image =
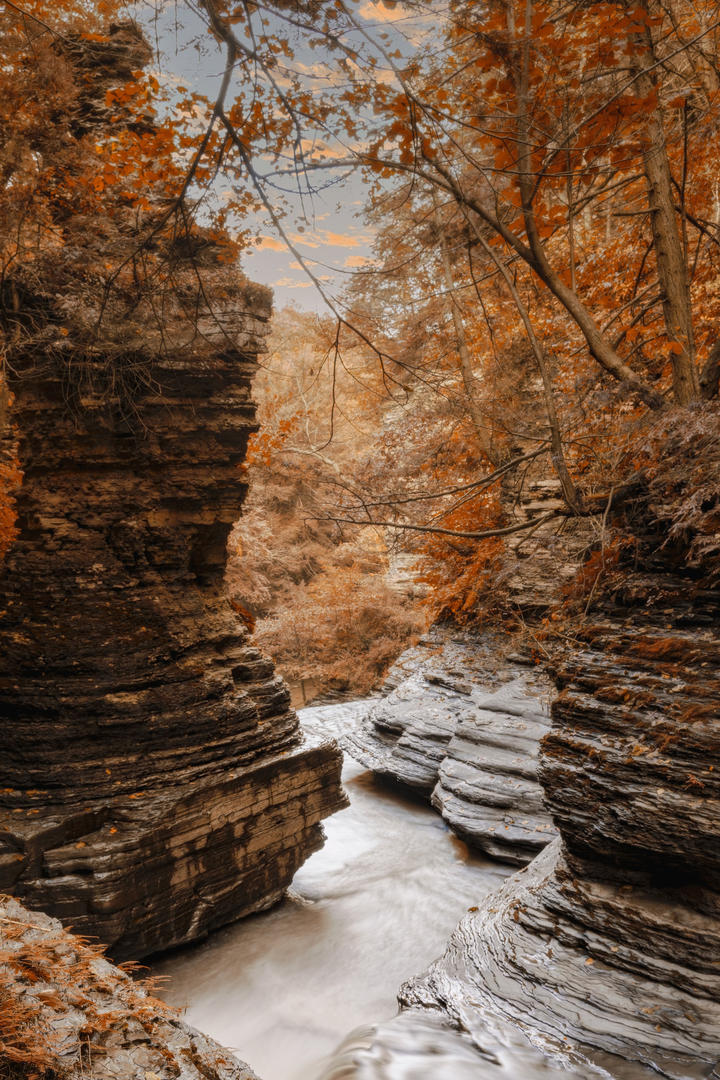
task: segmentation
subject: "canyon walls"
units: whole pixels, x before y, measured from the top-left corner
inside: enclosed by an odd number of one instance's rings
[[[720,598],[714,566],[716,548],[710,520],[706,532],[673,530],[673,500],[654,498],[651,483],[649,505],[634,514],[632,558],[621,564],[557,664],[559,693],[552,705],[552,727],[541,743],[539,777],[560,838],[460,923],[444,955],[426,974],[404,986],[400,1000],[409,1008],[431,1009],[470,1033],[479,1047],[493,1026],[508,1024],[552,1058],[589,1077],[599,1068],[622,1079],[651,1074],[683,1079],[709,1076],[720,1055],[720,882],[718,856],[720,849]],[[716,502],[703,502],[703,514],[717,520]],[[713,471],[714,458],[703,465]]]
[[[474,848],[505,862],[521,866],[534,857],[555,835],[537,777],[539,741],[549,730],[550,682],[527,654],[512,653],[497,635],[480,635],[437,626],[414,648],[404,653],[389,675],[385,695],[341,742],[345,750],[380,776],[396,781],[427,797],[457,835]]]

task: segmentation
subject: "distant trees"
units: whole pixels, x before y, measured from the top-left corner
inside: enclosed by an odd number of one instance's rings
[[[543,522],[596,519],[600,529],[645,457],[641,433],[650,413],[699,407],[718,392],[720,193],[717,176],[720,76],[720,0],[457,0],[443,16],[410,0],[404,16],[431,22],[435,34],[412,51],[394,30],[372,29],[348,0],[302,4],[205,0],[198,12],[226,58],[216,101],[179,89],[166,99],[153,75],[141,73],[150,53],[137,29],[120,21],[120,3],[104,0],[94,11],[65,0],[49,14],[40,0],[4,7],[2,118],[7,136],[0,151],[0,314],[6,334],[6,363],[35,342],[72,372],[70,398],[103,391],[119,401],[131,420],[132,381],[149,375],[131,354],[149,340],[162,349],[169,306],[187,321],[186,343],[198,341],[197,298],[223,292],[219,277],[189,289],[187,268],[234,259],[239,249],[221,229],[229,221],[242,241],[249,210],[263,208],[322,292],[325,287],[294,240],[282,186],[309,198],[351,169],[362,169],[374,187],[370,213],[378,233],[376,274],[363,272],[342,302],[328,300],[335,319],[317,386],[330,382],[330,410],[313,428],[281,393],[264,442],[285,475],[302,472],[317,529],[372,524],[414,536],[471,596],[475,578],[494,570],[515,533],[541,536]],[[347,415],[357,416],[381,392],[390,400],[375,426],[375,452],[359,462],[341,449],[347,424],[332,388],[350,355],[354,396]],[[524,481],[552,474],[560,501],[549,511],[518,515]],[[222,209],[211,187],[219,169],[232,185]],[[308,383],[296,380],[293,394],[317,418]],[[335,492],[334,502],[315,505],[319,490]],[[95,365],[101,337],[103,354],[119,363]]]
[[[342,493],[353,491],[367,470],[382,427],[387,401],[373,385],[377,373],[367,358],[346,353],[341,364],[333,367],[335,329],[332,320],[287,307],[276,314],[268,353],[253,386],[261,429],[251,442],[244,472],[251,490],[229,544],[227,583],[232,604],[255,630],[257,643],[275,659],[283,676],[311,685],[313,691],[332,689],[362,694],[368,692],[425,621],[422,614],[414,610],[408,596],[393,587],[390,577],[390,546],[384,530],[329,521],[329,509],[337,506]]]

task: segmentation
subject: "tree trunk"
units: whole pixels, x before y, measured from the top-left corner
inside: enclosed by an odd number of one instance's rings
[[[667,333],[676,350],[672,356],[674,396],[679,403],[686,404],[700,396],[696,365],[688,276],[681,238],[677,226],[675,205],[662,111],[659,101],[659,83],[654,70],[650,70],[657,61],[650,23],[646,21],[643,31],[632,35],[638,58],[639,74],[636,83],[639,94],[655,103],[646,113],[644,163],[654,249]],[[642,0],[641,7],[648,21],[651,13],[649,0]]]

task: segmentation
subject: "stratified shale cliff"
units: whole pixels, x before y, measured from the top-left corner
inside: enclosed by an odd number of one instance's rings
[[[406,1006],[439,1012],[469,1032],[479,1047],[498,1024],[512,1026],[551,1057],[592,1076],[596,1067],[622,1079],[652,1073],[675,1078],[708,1077],[720,1056],[720,592],[718,588],[718,466],[720,443],[717,415],[710,409],[697,430],[711,433],[690,450],[677,438],[665,452],[678,454],[677,465],[655,467],[660,478],[650,482],[645,506],[634,512],[632,557],[623,562],[557,672],[561,691],[552,708],[552,729],[542,742],[540,779],[561,838],[460,924],[444,956],[423,976],[403,987],[401,999]],[[663,469],[673,482],[663,484]]]
[[[29,364],[15,376],[13,414],[24,481],[17,498],[19,534],[0,571],[0,705],[2,845],[1,887],[109,945],[114,958],[142,955],[198,937],[214,927],[277,901],[303,859],[322,844],[321,818],[342,806],[339,751],[332,743],[303,740],[287,689],[252,643],[222,589],[226,538],[245,494],[238,470],[254,425],[250,382],[269,314],[269,298],[239,281],[231,319],[227,309],[221,348],[172,352],[153,358],[149,381],[133,397],[134,425],[126,425],[114,403],[101,395],[70,409],[60,366]]]
[[[141,956],[188,941],[279,899],[299,865],[323,843],[321,819],[343,806],[339,751],[332,741],[303,737],[285,685],[257,650],[223,589],[226,540],[247,492],[240,469],[256,422],[250,387],[270,318],[270,291],[252,284],[237,270],[227,238],[196,226],[190,206],[171,202],[161,187],[138,206],[121,190],[109,190],[101,221],[64,204],[58,212],[55,247],[14,263],[2,316],[9,353],[8,382],[14,398],[3,438],[16,448],[23,480],[15,500],[17,533],[0,570],[0,887],[107,945],[114,959]],[[62,39],[49,67],[63,63],[63,80],[76,88],[67,116],[56,119],[60,134],[81,153],[86,131],[111,144],[123,122],[152,133],[152,115],[137,118],[107,107],[109,88],[125,85],[153,55],[137,25],[112,25],[106,34]]]
[[[319,820],[344,804],[339,781],[340,756],[333,744],[303,741],[287,689],[255,648],[226,598],[222,585],[226,537],[239,511],[244,490],[238,472],[254,422],[249,385],[269,310],[267,302],[239,295],[255,311],[234,328],[237,346],[200,358],[169,355],[153,362],[151,386],[133,402],[144,432],[126,431],[107,402],[85,402],[79,413],[69,411],[60,375],[29,370],[16,379],[13,419],[20,434],[20,458],[25,477],[17,502],[19,534],[1,570],[0,720],[3,854],[1,886],[111,946],[113,957],[140,955],[190,940],[231,919],[277,901],[303,859],[323,843]]]

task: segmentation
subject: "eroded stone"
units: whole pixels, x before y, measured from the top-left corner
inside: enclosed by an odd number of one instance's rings
[[[386,694],[341,742],[346,751],[376,772],[425,794],[454,831],[470,845],[500,860],[522,865],[535,856],[555,835],[537,777],[539,743],[550,727],[549,704],[550,682],[526,657],[508,657],[498,640],[438,628],[402,657],[389,674]]]

